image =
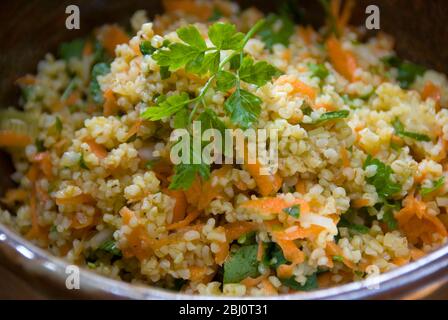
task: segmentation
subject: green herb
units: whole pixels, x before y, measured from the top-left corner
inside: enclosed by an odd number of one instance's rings
[[[253,231],[244,234],[238,238],[237,242],[241,245],[251,245],[256,243],[256,233],[257,232]]]
[[[227,99],[224,105],[225,110],[230,114],[231,121],[236,124],[245,129],[250,127],[254,123],[256,122],[261,111],[261,107],[260,106],[262,102],[260,98],[249,92],[239,88],[237,88],[233,94]]]
[[[38,153],[46,151],[45,144],[44,146],[44,141],[40,139],[36,139],[35,142],[36,148]]]
[[[348,110],[341,110],[339,111],[333,111],[322,114],[319,119],[318,119],[313,123],[321,123],[326,121],[339,119],[343,119],[348,117],[350,113]]]
[[[240,248],[234,253],[228,259],[224,264],[224,272],[223,283],[238,283],[244,279],[248,277],[256,277],[259,275],[258,266],[257,255],[258,245],[254,245],[244,246]]]
[[[61,134],[63,127],[63,125],[61,119],[58,117],[56,117],[55,123],[55,127],[59,134],[60,132]]]
[[[363,234],[367,234],[368,233],[370,229],[367,227],[363,225],[353,223],[349,222],[346,218],[341,218],[341,219],[338,224],[338,228],[343,227],[347,228],[351,231],[357,233]]]
[[[445,177],[443,176],[437,180],[432,182],[432,187],[426,188],[421,188],[420,190],[420,194],[423,196],[430,194],[439,189],[445,184]]]
[[[239,76],[242,81],[261,87],[271,80],[273,77],[277,77],[281,75],[281,72],[276,68],[264,61],[260,61],[254,64],[254,60],[249,57],[244,57],[239,70]]]
[[[227,71],[221,70],[216,75],[216,87],[219,91],[226,92],[230,90],[232,88],[236,86],[238,80],[236,76],[234,74]]]
[[[188,126],[189,122],[189,110],[185,108],[183,108],[183,109],[176,113],[174,117],[174,123],[173,121],[174,127],[175,129],[184,128],[185,128]]]
[[[374,185],[378,194],[381,198],[386,199],[392,196],[401,191],[401,186],[397,183],[392,181],[391,176],[393,172],[392,168],[379,160],[371,157],[369,154],[364,164],[364,169],[372,165],[376,166],[376,172],[374,176],[366,178],[367,183]]]
[[[205,179],[209,179],[210,173],[210,166],[205,164],[195,164],[192,163],[188,164],[180,164],[175,167],[175,174],[169,187],[171,189],[181,189],[185,190],[189,188],[192,184],[196,177],[198,175]]]
[[[96,64],[102,62],[110,64],[112,60],[112,57],[110,57],[102,45],[97,39],[94,44],[93,63]]]
[[[296,281],[294,277],[291,277],[287,279],[280,279],[283,285],[284,285],[294,290],[299,291],[310,291],[318,288],[317,273],[314,273],[308,277],[306,282],[302,285]]]
[[[82,152],[79,160],[79,164],[80,168],[87,170],[89,170],[89,168],[86,163],[84,158],[84,154],[83,156]]]
[[[173,286],[173,288],[172,289],[176,291],[180,291],[182,288],[188,281],[184,279],[181,279],[177,278],[179,279],[174,279]]]
[[[163,119],[168,117],[174,114],[179,111],[187,105],[190,101],[189,97],[187,93],[183,92],[183,93],[176,95],[168,96],[170,97],[160,96],[157,100],[157,105],[150,107],[144,111],[140,116],[144,119],[154,121]]]
[[[97,265],[95,263],[91,262],[87,262],[87,266],[89,269],[93,269],[97,268]]]
[[[116,242],[113,240],[107,240],[100,245],[98,249],[109,253],[113,255],[113,256],[120,257],[122,256],[121,250],[117,247]]]
[[[288,208],[283,209],[283,213],[284,212],[288,214],[294,218],[297,219],[300,217],[300,205],[294,205]]]
[[[402,60],[395,56],[390,56],[382,59],[385,64],[390,67],[396,68],[398,72],[397,79],[400,85],[404,89],[409,89],[414,82],[417,77],[424,74],[425,68],[422,66],[405,61]]]
[[[91,81],[89,87],[89,92],[92,99],[92,100],[98,104],[102,104],[104,101],[103,94],[100,86],[97,79],[98,76],[103,76],[109,73],[110,71],[110,66],[107,64],[102,62],[95,65],[92,70],[91,77]]]
[[[408,131],[405,130],[403,125],[398,118],[396,118],[393,123],[393,125],[395,132],[398,136],[411,138],[417,141],[431,141],[430,137],[426,135]]]
[[[247,128],[256,122],[261,110],[262,99],[240,87],[241,82],[245,82],[259,86],[264,85],[275,76],[280,74],[277,69],[265,62],[256,62],[244,55],[243,49],[249,39],[255,35],[264,24],[264,20],[260,20],[246,35],[236,31],[235,25],[219,22],[213,24],[208,31],[208,36],[214,47],[207,47],[207,44],[196,27],[191,25],[180,28],[176,32],[182,43],[170,43],[151,54],[153,58],[161,68],[165,68],[167,72],[185,68],[186,71],[200,76],[208,74],[208,79],[196,97],[192,98],[185,92],[168,97],[161,96],[156,100],[156,105],[148,108],[142,113],[141,117],[148,120],[155,121],[174,116],[174,127],[184,127],[191,131],[190,125],[200,104],[206,106],[205,95],[212,86],[217,90],[226,92],[234,88],[233,94],[225,101],[224,108],[233,123],[243,128]],[[204,178],[208,178],[210,171],[210,165],[200,164],[183,164],[177,166],[170,188],[175,189],[179,188],[184,189],[188,188],[198,174]],[[206,111],[201,113],[197,120],[206,123],[203,127],[212,127],[219,130],[223,133],[226,128],[217,116],[206,108]],[[221,61],[221,50],[231,50],[225,58]],[[229,71],[223,71],[226,65],[230,66]]]
[[[221,134],[224,137],[226,127],[224,123],[219,119],[217,115],[213,110],[209,109],[205,109],[198,118],[198,119],[201,123],[202,132],[208,129],[217,129]]]
[[[214,7],[213,10],[211,17],[208,20],[208,21],[213,22],[218,20],[222,18],[223,17],[223,13],[219,10],[219,8]]]
[[[67,100],[70,95],[77,86],[77,83],[75,79],[72,79],[69,83],[67,87],[61,96],[61,100],[63,101]]]
[[[266,19],[266,23],[259,33],[260,36],[267,48],[271,49],[276,44],[282,44],[287,47],[289,44],[289,38],[293,35],[294,31],[294,23],[286,14],[280,15],[274,14],[270,14]]]
[[[329,74],[329,71],[324,64],[320,64],[308,63],[308,67],[310,70],[313,77],[316,77],[322,80],[325,80]]]
[[[157,49],[152,46],[150,41],[146,40],[141,42],[139,47],[142,54],[143,55],[152,55]]]
[[[287,261],[279,245],[273,242],[268,242],[270,243],[267,243],[265,248],[262,261],[264,265],[276,269],[281,265],[286,264],[288,264],[288,259]]]
[[[171,77],[171,72],[169,71],[169,67],[163,66],[161,66],[160,69],[160,75],[162,80],[165,80]]]
[[[79,60],[82,56],[82,54],[85,44],[85,40],[83,39],[75,39],[74,41],[62,43],[59,48],[59,56],[63,59],[67,61],[68,61],[72,58],[79,58]]]
[[[341,264],[344,260],[344,258],[342,256],[338,255],[334,255],[332,258],[332,260],[336,262],[341,262]]]
[[[389,230],[396,230],[398,227],[398,223],[396,219],[395,220],[394,212],[391,210],[389,210],[384,213],[383,218],[382,220],[385,222],[388,227]]]

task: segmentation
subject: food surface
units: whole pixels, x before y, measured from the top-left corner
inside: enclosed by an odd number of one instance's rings
[[[49,54],[37,65],[37,74],[24,76],[16,80],[23,92],[18,106],[0,111],[0,146],[10,151],[16,171],[11,178],[18,184],[1,198],[0,222],[56,256],[114,279],[196,294],[245,296],[275,295],[330,287],[375,276],[416,260],[447,242],[448,212],[447,158],[448,142],[448,82],[446,76],[397,57],[393,50],[394,40],[384,34],[365,40],[363,29],[349,26],[351,0],[341,7],[339,1],[323,2],[329,22],[319,30],[293,22],[293,7],[265,16],[255,8],[240,10],[236,4],[225,1],[172,1],[164,1],[166,13],[149,20],[143,10],[135,13],[128,28],[109,24],[94,30],[89,37],[62,44],[57,55]],[[194,120],[202,122],[202,129],[275,129],[278,134],[278,170],[261,175],[262,159],[250,164],[243,150],[242,162],[174,164],[169,154],[177,142],[169,138],[174,129],[184,128],[191,133]]]

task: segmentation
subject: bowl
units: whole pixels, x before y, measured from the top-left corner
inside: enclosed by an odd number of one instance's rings
[[[146,9],[150,18],[162,11],[161,1],[127,0],[129,1],[81,0],[75,1],[81,12],[81,29],[72,31],[65,28],[65,9],[73,1],[55,1],[42,0],[36,1],[21,0],[0,3],[0,69],[2,73],[0,80],[0,106],[5,107],[16,104],[18,97],[18,91],[14,84],[15,79],[29,72],[35,72],[35,67],[46,52],[54,52],[61,41],[66,41],[89,33],[92,28],[107,23],[127,21],[133,12],[139,9]],[[67,263],[30,243],[4,226],[0,224],[0,263],[9,269],[21,279],[42,292],[48,297],[58,298],[139,299],[194,299],[217,298],[182,294],[154,287],[130,284],[103,277],[83,268],[80,272],[80,290],[66,290]],[[365,9],[368,4],[379,5],[381,17],[381,30],[395,37],[397,51],[400,56],[448,74],[448,48],[441,45],[441,39],[448,39],[448,27],[445,20],[448,15],[448,3],[442,0],[425,1],[421,0],[386,0],[369,1],[359,0],[355,9],[352,23],[356,25],[363,24],[366,18]],[[443,287],[448,281],[448,246],[446,245],[416,261],[371,279],[331,288],[302,293],[283,295],[275,298],[286,299],[392,299],[405,298],[415,299],[427,297]],[[305,12],[306,22],[317,26],[323,22],[323,13],[317,1],[297,1]],[[13,170],[11,162],[6,153],[0,151],[0,196],[12,185],[9,177]],[[239,2],[242,7],[254,5],[267,12],[275,10],[275,4],[270,1],[258,1],[243,0]]]

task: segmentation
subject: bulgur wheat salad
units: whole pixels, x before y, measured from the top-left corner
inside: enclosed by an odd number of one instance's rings
[[[235,3],[224,1],[164,1],[166,12],[149,21],[144,11],[135,12],[128,29],[112,24],[98,28],[88,37],[61,44],[57,57],[49,53],[38,65],[36,75],[27,75],[16,80],[23,92],[19,108],[2,109],[0,121],[0,146],[10,151],[16,171],[11,178],[18,184],[1,198],[0,222],[56,256],[111,278],[195,294],[245,296],[275,295],[328,287],[372,277],[411,262],[447,242],[448,212],[447,160],[448,140],[448,84],[446,76],[396,57],[393,39],[384,34],[362,41],[365,30],[347,25],[353,1],[321,1],[327,11],[327,24],[319,30],[293,23],[292,8],[265,16],[255,8],[240,10]],[[278,171],[270,175],[259,174],[260,164],[172,164],[170,133],[177,128],[190,128],[194,119],[208,128],[278,129]]]

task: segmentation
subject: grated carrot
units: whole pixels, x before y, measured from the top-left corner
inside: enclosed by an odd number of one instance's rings
[[[6,193],[5,195],[0,201],[8,205],[12,205],[16,202],[23,202],[27,199],[28,195],[27,191],[23,189],[9,189]]]
[[[28,145],[32,142],[32,138],[28,135],[27,134],[23,134],[8,130],[0,130],[0,147],[25,147]]]
[[[280,85],[288,83],[289,84],[293,87],[293,90],[289,93],[294,94],[299,94],[307,97],[313,101],[316,97],[317,94],[315,89],[301,81],[295,77],[290,75],[281,75],[275,82],[275,83]]]
[[[440,111],[441,94],[441,90],[439,86],[435,85],[432,81],[428,81],[425,85],[422,92],[422,98],[425,100],[429,98],[430,98],[434,100],[436,104],[436,111]]]
[[[33,163],[34,162],[38,164],[40,169],[46,177],[47,179],[52,180],[54,177],[52,170],[53,166],[52,167],[51,157],[49,153],[50,152],[42,152],[37,154],[36,154],[33,159]]]
[[[86,194],[80,194],[80,195],[72,197],[66,198],[55,198],[55,201],[57,205],[67,205],[84,204],[88,204],[92,205],[96,203],[95,199],[90,195]]]
[[[143,121],[142,119],[138,119],[134,124],[129,130],[125,138],[125,141],[127,141],[132,137],[137,134],[140,129],[141,125],[142,125]]]
[[[332,256],[331,257],[335,256],[339,256],[343,257],[343,263],[349,268],[354,270],[356,267],[354,263],[350,260],[349,260],[345,257],[341,248],[334,242],[330,241],[331,242],[327,242],[326,250],[328,255]]]
[[[186,14],[195,16],[202,20],[206,20],[210,18],[213,13],[212,8],[210,4],[206,2],[198,2],[190,0],[163,0],[163,5],[166,12],[182,12]]]
[[[112,90],[111,89],[107,89],[104,93],[103,113],[106,117],[114,115],[118,112],[119,108],[114,94]]]
[[[108,152],[105,147],[97,143],[96,143],[94,139],[87,139],[84,141],[88,144],[91,151],[92,152],[100,159],[103,159],[107,157],[108,153]]]
[[[353,53],[343,49],[342,45],[338,39],[333,35],[326,42],[326,44],[330,60],[337,72],[344,76],[348,81],[355,82],[355,74],[357,67],[357,63]]]
[[[166,226],[166,230],[173,230],[188,226],[189,225],[197,218],[199,217],[201,211],[195,210],[187,214],[187,215],[184,219],[180,221]]]
[[[118,45],[123,44],[129,42],[129,37],[122,28],[116,25],[106,25],[100,29],[99,33],[98,38],[102,45],[106,50],[109,55],[113,57],[115,56],[115,49]]]
[[[178,190],[164,189],[163,192],[175,200],[175,204],[173,210],[173,216],[172,223],[175,223],[180,221],[184,219],[187,207],[187,204],[184,192],[182,190]]]
[[[300,210],[301,214],[310,212],[309,204],[303,199],[295,199],[292,201],[287,201],[281,198],[266,197],[262,198],[253,200],[249,200],[241,204],[241,207],[244,208],[256,209],[263,214],[276,214],[280,213],[284,209],[288,208],[294,205],[300,205]]]

